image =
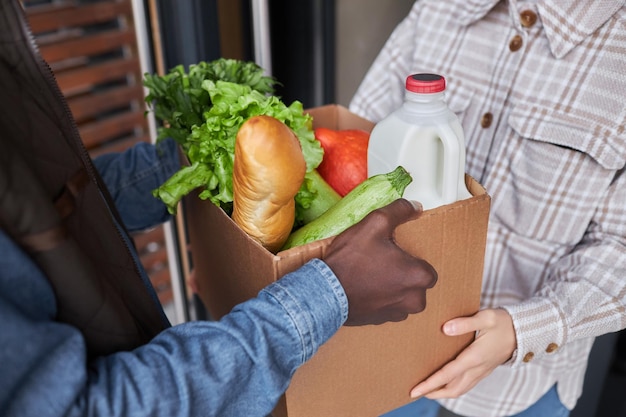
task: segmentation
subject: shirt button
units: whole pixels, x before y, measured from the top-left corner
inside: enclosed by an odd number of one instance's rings
[[[518,50],[522,47],[523,43],[522,37],[519,35],[515,35],[511,40],[509,44],[509,49],[513,52],[517,51]]]
[[[488,112],[482,115],[480,123],[483,128],[489,128],[491,125],[493,120],[493,116],[492,113]]]
[[[531,361],[534,357],[534,353],[532,352],[527,352],[523,359],[523,362],[527,363]]]
[[[547,346],[546,351],[547,353],[551,353],[557,350],[559,346],[555,343],[551,343]]]
[[[530,10],[525,10],[520,13],[520,19],[522,26],[527,27],[527,28],[531,27],[536,23],[537,19],[537,15],[534,11]]]

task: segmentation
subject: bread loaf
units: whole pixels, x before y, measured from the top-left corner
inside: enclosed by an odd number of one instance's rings
[[[250,236],[273,253],[280,249],[292,230],[295,217],[295,196],[302,184],[306,170],[306,165],[298,138],[288,126],[274,117],[261,115],[252,117],[242,124],[236,137],[233,173],[233,208],[232,219]]]

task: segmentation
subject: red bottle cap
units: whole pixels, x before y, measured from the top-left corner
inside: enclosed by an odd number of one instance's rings
[[[417,93],[436,93],[444,91],[446,87],[445,77],[437,74],[423,73],[416,74],[413,74],[407,77],[406,82],[406,90]]]

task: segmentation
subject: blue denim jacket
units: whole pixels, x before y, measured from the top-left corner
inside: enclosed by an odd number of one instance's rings
[[[55,321],[56,305],[54,294],[46,278],[26,254],[0,229],[0,416],[11,416],[177,416],[262,417],[268,415],[287,386],[295,370],[312,356],[323,343],[331,337],[346,320],[348,308],[345,293],[331,270],[321,260],[314,260],[261,291],[257,297],[236,307],[220,321],[195,321],[168,328],[147,344],[129,352],[121,352],[86,363],[86,348],[80,332],[75,328]],[[164,143],[166,151],[161,153],[154,145],[142,144],[123,154],[110,155],[95,160],[129,230],[139,230],[169,219],[163,205],[151,196],[150,192],[178,168],[172,143]]]

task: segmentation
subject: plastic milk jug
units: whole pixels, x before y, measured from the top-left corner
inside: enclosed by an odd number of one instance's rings
[[[448,107],[444,100],[444,93],[446,85],[444,77],[436,74],[420,74],[407,76],[404,102],[401,107],[375,125],[370,136],[368,148],[368,176],[390,172],[401,164],[411,175],[413,180],[406,189],[403,198],[419,201],[425,210],[471,197],[465,185],[465,143],[463,130],[457,117]]]

